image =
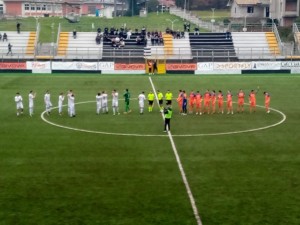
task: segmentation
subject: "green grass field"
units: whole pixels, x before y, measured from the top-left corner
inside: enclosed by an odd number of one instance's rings
[[[0,117],[1,122],[0,159],[0,225],[82,225],[159,225],[197,225],[196,220],[167,134],[163,132],[163,121],[155,102],[154,112],[138,115],[138,103],[135,99],[141,91],[149,92],[152,88],[147,75],[91,75],[87,74],[75,75],[36,75],[2,74],[0,78],[0,94],[1,98]],[[204,225],[275,225],[300,225],[300,183],[299,172],[300,168],[299,145],[300,119],[299,115],[300,107],[298,103],[300,76],[277,74],[275,75],[236,75],[230,76],[214,75],[161,75],[152,77],[155,88],[164,92],[170,88],[176,98],[179,89],[203,91],[207,89],[238,91],[241,87],[246,93],[260,85],[260,90],[257,96],[257,105],[263,105],[263,91],[269,91],[272,97],[270,106],[284,113],[287,119],[280,125],[267,129],[235,134],[204,136],[206,134],[240,131],[269,126],[282,120],[282,115],[272,110],[270,114],[266,114],[264,108],[258,108],[256,113],[250,114],[246,105],[246,113],[230,115],[179,115],[177,105],[173,105],[174,115],[171,122],[173,139],[202,220]],[[138,134],[142,136],[128,136],[81,132],[51,125],[43,121],[40,115],[44,111],[43,96],[46,89],[51,91],[52,102],[56,107],[59,92],[72,89],[76,96],[76,118],[69,118],[64,107],[64,115],[60,117],[55,108],[45,120],[62,126],[99,132],[130,134]],[[132,114],[113,116],[110,109],[110,114],[96,115],[95,95],[100,90],[105,90],[109,93],[116,88],[122,96],[125,88],[129,88],[132,98],[131,102]],[[22,116],[16,117],[14,97],[18,90],[23,95],[25,111]],[[32,118],[28,116],[28,94],[30,90],[36,91],[35,114]],[[124,103],[120,98],[120,111],[124,112]],[[203,136],[179,136],[190,134]]]
[[[96,32],[99,26],[103,31],[105,27],[109,28],[114,27],[119,29],[125,25],[126,23],[126,27],[132,29],[137,29],[141,30],[144,25],[149,31],[165,31],[167,27],[170,28],[172,27],[172,23],[170,21],[178,20],[173,23],[173,29],[177,31],[178,30],[183,30],[183,26],[184,20],[179,17],[172,15],[168,13],[149,13],[147,17],[141,17],[137,16],[129,17],[119,17],[112,19],[94,17],[82,16],[79,23],[69,23],[65,18],[55,17],[44,17],[36,18],[32,17],[24,18],[16,20],[0,20],[0,30],[11,31],[15,31],[17,21],[21,23],[21,31],[35,31],[37,22],[39,22],[41,29],[39,38],[39,42],[44,43],[56,41],[57,34],[59,23],[61,26],[61,31],[66,32],[70,32],[75,29],[79,32]],[[195,24],[191,24],[191,32],[194,31]],[[216,15],[223,15],[222,10],[220,14],[216,11]],[[207,30],[201,28],[201,31],[207,32]],[[202,12],[207,15],[206,11]],[[53,35],[52,32],[52,25],[53,27]]]

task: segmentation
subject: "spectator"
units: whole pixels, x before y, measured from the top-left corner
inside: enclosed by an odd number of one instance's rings
[[[125,47],[125,43],[124,39],[121,39],[119,44],[119,48],[121,48]]]
[[[226,39],[231,39],[231,36],[229,31],[227,31],[226,34]]]
[[[21,25],[18,21],[16,26],[17,30],[17,33],[20,33],[20,25]]]
[[[4,33],[3,36],[3,42],[8,40],[8,37],[6,33]]]
[[[111,42],[112,47],[115,47],[113,48],[117,47],[116,42],[114,37],[113,39],[112,37]]]
[[[116,28],[112,27],[110,29],[110,35],[114,35],[115,33],[115,29]]]
[[[157,68],[158,70],[157,66],[157,62],[155,59],[153,62],[153,74],[156,74],[157,72]]]
[[[126,39],[129,40],[132,34],[132,32],[130,28],[128,32],[127,30],[127,35]]]
[[[186,25],[187,32],[190,32],[190,24],[189,21]]]
[[[155,35],[154,38],[154,45],[159,45],[159,39],[158,35]]]
[[[76,39],[77,37],[77,32],[75,28],[73,31],[73,38]]]
[[[0,35],[0,42],[2,38],[1,32]]]
[[[176,38],[179,39],[181,38],[181,33],[178,29],[176,33]]]
[[[115,47],[119,47],[120,45],[120,39],[117,35],[117,37],[115,37],[114,41],[115,39]]]
[[[155,38],[154,34],[152,34],[150,35],[151,45],[154,46],[155,42]]]
[[[138,44],[139,45],[141,41],[141,39],[139,35],[136,37],[136,44]]]
[[[98,46],[101,42],[101,34],[98,33],[96,37],[96,43]]]
[[[8,46],[8,50],[7,55],[10,53],[12,56],[12,46],[9,42]]]
[[[106,26],[104,29],[104,34],[107,35],[109,34],[108,29]]]
[[[185,32],[182,31],[181,34],[181,38],[185,38]]]
[[[162,35],[162,34],[159,35],[159,40],[158,44],[161,45],[165,44],[164,43],[164,41]]]
[[[143,25],[141,32],[141,33],[144,37],[146,34],[146,29]]]
[[[194,29],[194,35],[199,35],[199,29],[200,28],[196,27]]]

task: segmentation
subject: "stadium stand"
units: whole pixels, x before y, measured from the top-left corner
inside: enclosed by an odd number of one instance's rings
[[[173,36],[170,34],[165,33],[163,34],[164,48],[164,53],[166,56],[170,56],[173,55]]]
[[[36,32],[30,32],[29,34],[28,43],[27,41],[26,55],[34,55],[35,53],[35,48],[36,36]]]
[[[112,41],[116,37],[116,35],[110,35],[108,39],[107,38],[103,38],[103,51],[102,55],[103,59],[105,59],[109,60],[113,59],[113,61],[121,61],[125,59],[126,58],[131,58],[134,62],[140,61],[144,61],[144,48],[146,45],[146,40],[142,40],[138,45],[137,41],[137,37],[141,37],[141,33],[133,33],[129,39],[124,38],[125,46],[121,47],[115,46],[113,46]]]
[[[184,38],[173,38],[172,43],[172,47],[165,47],[165,45],[153,45],[149,44],[149,40],[146,48],[145,46],[144,52],[144,56],[149,57],[147,58],[164,59],[179,59],[177,60],[186,59],[192,59],[191,48],[189,39],[189,35],[186,31]],[[168,50],[166,49],[169,48]],[[169,52],[167,51],[170,50]]]
[[[270,51],[272,54],[277,56],[280,55],[280,51],[276,37],[274,33],[275,32],[268,32],[264,33],[266,34],[267,41],[269,45]]]
[[[238,59],[271,59],[275,57],[272,52],[269,45],[265,32],[232,32],[232,38],[234,45],[235,51],[237,55]]]
[[[65,52],[65,58],[76,59],[101,59],[102,57],[102,43],[101,41],[99,45],[96,44],[96,33],[90,32],[77,32],[76,34],[76,38],[73,37],[73,33],[71,32],[67,32],[62,35],[59,43],[58,54],[58,56],[60,52],[62,57],[63,54],[61,53]]]
[[[25,58],[34,56],[34,46],[36,37],[36,33],[34,32],[21,32],[19,35],[17,32],[7,31],[1,31],[2,38],[0,42],[0,54],[2,54],[5,58],[8,51],[8,43],[12,44],[12,49],[13,57],[19,57],[21,56]],[[7,41],[3,41],[3,34],[6,33],[8,38],[7,37]]]
[[[68,46],[69,38],[69,32],[60,32],[59,35],[58,46],[57,51],[57,55],[60,56],[66,56]]]
[[[231,33],[218,32],[214,33],[204,33],[202,32],[198,34],[189,33],[189,37],[190,43],[192,50],[192,56],[195,58],[208,61],[232,61],[237,59],[233,42],[231,37]]]

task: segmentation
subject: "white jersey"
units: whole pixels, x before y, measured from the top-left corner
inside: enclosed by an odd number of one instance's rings
[[[100,95],[96,95],[96,104],[100,106],[102,105],[102,96]]]
[[[63,105],[64,97],[63,95],[59,95],[58,102],[58,106],[61,107]]]
[[[107,107],[108,97],[107,93],[103,93],[102,96],[102,107]]]
[[[140,107],[144,107],[144,102],[146,98],[144,94],[140,94],[138,97],[139,105]]]
[[[23,101],[22,103],[23,100],[21,95],[19,95],[15,96],[15,99],[14,99],[16,103],[16,108],[19,109],[23,109]]]
[[[44,101],[47,107],[48,106],[52,106],[51,100],[50,93],[46,93],[44,96]]]
[[[118,92],[114,92],[112,95],[112,106],[114,107],[118,107]]]
[[[68,99],[68,107],[70,107],[70,98],[72,94],[73,93],[68,93],[67,97]]]
[[[69,115],[72,116],[70,117],[75,116],[75,99],[74,94],[72,97],[72,94],[71,94],[68,99],[69,99],[69,105],[70,103],[69,108]]]
[[[34,94],[30,93],[29,92],[28,98],[29,96],[29,106],[31,109],[34,105],[34,98],[35,98]]]
[[[75,103],[75,97],[71,95],[69,98],[70,106],[74,107]]]

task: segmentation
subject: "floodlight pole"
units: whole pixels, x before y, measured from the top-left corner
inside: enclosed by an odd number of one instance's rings
[[[171,28],[173,32],[173,26],[176,21],[178,21],[178,19],[172,20],[170,19],[166,19],[166,20],[171,22],[172,26]]]
[[[246,20],[247,16],[245,14],[244,19],[244,23],[243,32],[246,32],[247,30],[247,24]]]
[[[52,49],[51,47],[52,51],[52,55],[54,55],[54,23],[51,24],[51,29],[52,41],[51,45]]]
[[[215,8],[211,8],[212,12],[212,17],[211,21],[212,25],[212,29],[211,32],[213,32],[214,28],[214,21],[215,23],[214,14]]]
[[[184,19],[186,19],[186,8],[187,0],[185,0],[184,3]]]

